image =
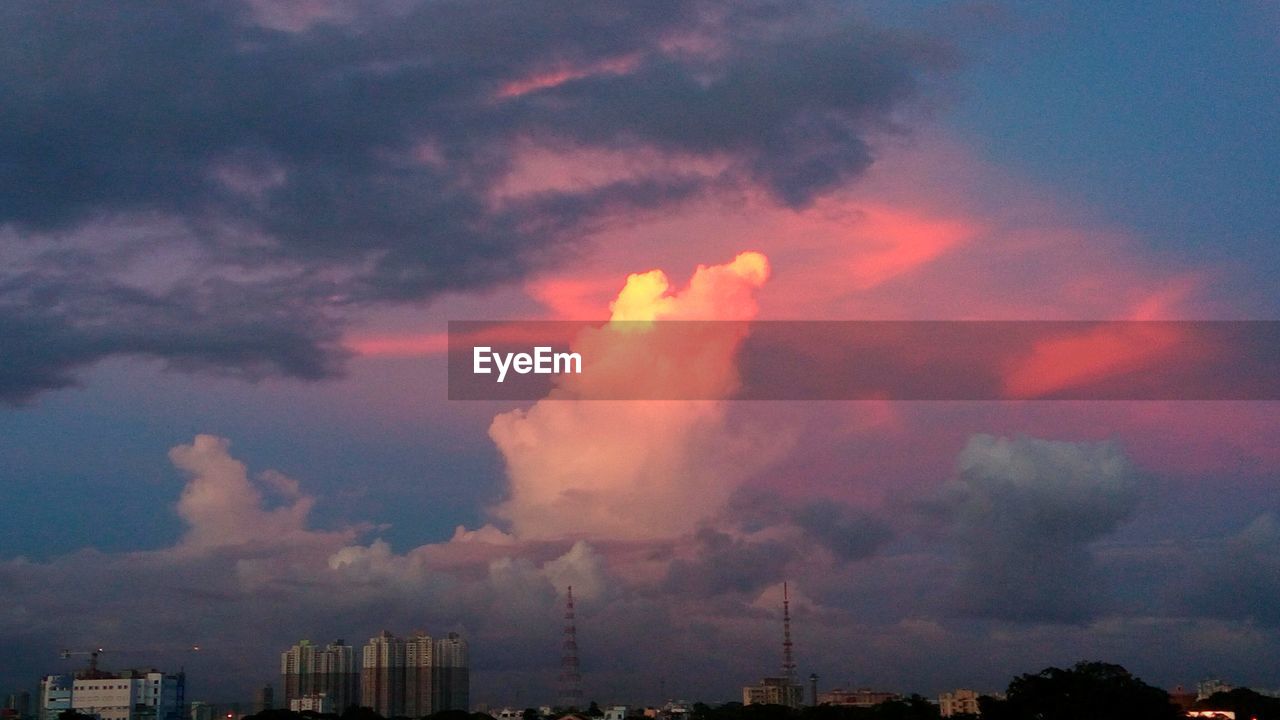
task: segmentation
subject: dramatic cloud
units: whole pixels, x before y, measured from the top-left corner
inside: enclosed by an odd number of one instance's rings
[[[313,378],[334,374],[343,356],[333,339],[354,310],[505,282],[554,263],[568,247],[602,224],[726,188],[762,187],[780,204],[798,208],[856,176],[871,163],[874,135],[901,130],[894,118],[924,79],[947,66],[947,52],[917,38],[873,29],[851,9],[827,3],[712,3],[665,0],[656,4],[573,2],[556,12],[501,2],[428,2],[287,12],[263,3],[212,2],[160,7],[133,1],[68,13],[41,3],[9,3],[0,8],[0,23],[22,41],[0,52],[0,90],[6,99],[0,135],[0,229],[9,248],[53,248],[0,273],[0,329],[11,339],[0,367],[0,401],[17,402],[73,382],[75,369],[116,353],[152,356],[177,368]],[[542,182],[508,193],[517,158],[533,150],[549,156],[594,151],[657,159],[643,171],[585,186]],[[108,230],[112,223],[168,227],[189,252],[184,262],[165,267],[165,287]],[[62,271],[66,238],[82,238],[95,252],[74,251],[79,272]]]
[[[768,261],[757,253],[743,253],[729,264],[698,268],[687,287],[676,290],[661,271],[631,275],[612,306],[611,325],[586,329],[573,345],[596,363],[591,375],[567,376],[553,392],[553,397],[495,417],[489,433],[504,457],[510,480],[509,497],[494,510],[521,539],[603,536],[630,539],[678,536],[692,531],[698,522],[716,514],[739,483],[773,457],[769,449],[727,425],[725,404],[719,401],[663,402],[572,401],[579,383],[632,383],[636,365],[676,353],[697,358],[692,371],[679,370],[661,375],[657,381],[677,390],[687,388],[692,396],[713,397],[731,392],[736,378],[735,351],[742,338],[741,324],[710,328],[693,339],[678,331],[673,339],[662,325],[637,327],[637,320],[746,320],[755,315],[753,292],[768,279]]]
[[[1106,585],[1099,576],[1088,544],[1109,534],[1134,514],[1139,499],[1137,474],[1120,448],[1110,443],[1073,443],[1027,438],[1008,439],[980,435],[972,438],[959,457],[959,477],[939,498],[939,510],[950,519],[960,554],[959,598],[963,612],[1014,620],[1080,621],[1088,618],[1100,604]]]
[[[572,377],[533,407],[444,401],[444,319],[542,318],[616,319],[1205,319],[1273,316],[1274,283],[1250,281],[1265,273],[1275,203],[1257,203],[1278,165],[1256,151],[1243,163],[1183,136],[1254,150],[1271,62],[1226,22],[1162,23],[1136,54],[1097,43],[1097,27],[1151,25],[1145,14],[974,8],[966,2],[921,10],[833,0],[568,0],[552,8],[491,0],[113,2],[75,8],[21,0],[0,6],[0,360],[0,404],[41,403],[0,415],[0,494],[9,522],[0,556],[0,694],[80,664],[57,650],[108,646],[107,666],[186,667],[190,699],[241,699],[276,676],[279,650],[303,637],[359,642],[380,630],[462,631],[472,642],[476,702],[538,704],[554,697],[566,586],[574,585],[587,698],[642,704],[675,696],[712,702],[740,697],[741,685],[779,669],[781,583],[789,582],[800,674],[908,692],[1002,687],[1012,673],[1094,656],[1115,659],[1162,686],[1212,675],[1274,688],[1280,660],[1276,412],[1270,403],[582,403]],[[1167,337],[1121,338],[1091,334],[1044,345],[1009,372],[1010,387],[1050,389],[1140,369],[1171,346]],[[1191,42],[1206,78],[1258,78],[1257,83],[1207,82],[1183,99],[1214,112],[1210,123],[1122,122],[1126,132],[1095,132],[1118,98],[1140,98]],[[696,345],[700,371],[689,379],[713,396],[734,386],[738,337],[730,333]],[[603,382],[628,383],[642,354],[603,331],[578,340],[619,349]],[[954,38],[976,65],[959,88],[933,92],[955,57],[936,37]],[[1110,68],[1060,102],[1061,68]],[[300,481],[263,468],[271,456]],[[957,111],[930,118],[937,97]],[[89,379],[93,388],[41,396]],[[1045,137],[1074,151],[1045,154]]]

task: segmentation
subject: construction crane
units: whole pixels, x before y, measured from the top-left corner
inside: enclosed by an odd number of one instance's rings
[[[67,659],[81,655],[88,656],[88,667],[83,676],[90,679],[98,677],[103,673],[99,669],[98,664],[100,655],[109,652],[113,654],[130,654],[160,652],[179,650],[190,652],[199,652],[201,648],[200,644],[181,647],[160,647],[133,649],[108,649],[100,647],[88,650],[72,650],[64,649],[60,651],[60,658]]]
[[[61,659],[69,659],[74,656],[83,655],[88,655],[88,669],[85,673],[85,677],[90,678],[96,678],[99,674],[98,664],[99,656],[106,651],[103,647],[90,650],[69,650],[65,649],[60,652]]]

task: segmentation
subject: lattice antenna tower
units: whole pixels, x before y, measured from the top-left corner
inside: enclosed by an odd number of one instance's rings
[[[783,619],[783,661],[782,668],[784,677],[788,686],[795,685],[795,674],[796,666],[793,655],[793,645],[791,637],[791,628],[789,608],[789,593],[787,584],[784,580]]]
[[[568,586],[564,618],[565,622],[562,650],[561,671],[559,679],[560,701],[561,707],[579,709],[581,708],[583,696],[576,635],[576,626],[572,586]]]

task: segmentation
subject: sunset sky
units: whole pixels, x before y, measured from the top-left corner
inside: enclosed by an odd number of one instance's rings
[[[461,631],[471,642],[473,701],[524,706],[554,700],[564,587],[574,585],[585,696],[602,701],[734,700],[743,685],[780,670],[782,582],[791,587],[798,671],[827,687],[856,685],[927,694],[960,686],[999,691],[1013,674],[1092,658],[1115,662],[1165,688],[1218,676],[1237,684],[1280,689],[1280,409],[1275,402],[463,402],[446,400],[447,320],[1227,320],[1280,318],[1280,11],[1270,2],[1139,3],[509,2],[214,1],[173,6],[141,1],[104,4],[0,3],[0,451],[0,694],[78,665],[59,649],[116,648],[103,664],[186,666],[189,699],[243,699],[278,672],[278,653],[300,638],[361,643],[381,630]],[[737,371],[730,341],[689,382],[717,388]]]

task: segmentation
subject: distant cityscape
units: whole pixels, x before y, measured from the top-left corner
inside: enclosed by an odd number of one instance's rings
[[[322,645],[303,639],[280,653],[279,684],[257,687],[247,709],[239,704],[220,705],[186,698],[186,674],[150,668],[109,671],[99,666],[101,650],[63,653],[63,659],[86,654],[87,666],[77,672],[44,675],[34,698],[29,690],[8,693],[0,710],[0,720],[239,720],[255,716],[263,720],[365,720],[438,717],[465,720],[772,720],[786,718],[857,720],[864,718],[988,718],[999,720],[1049,717],[1033,709],[1037,702],[1052,707],[1086,698],[1091,709],[1052,717],[1097,720],[1114,717],[1141,720],[1188,717],[1227,720],[1280,720],[1280,693],[1235,687],[1216,679],[1201,681],[1193,692],[1179,687],[1167,692],[1147,685],[1118,665],[1082,662],[1069,669],[1050,668],[1012,680],[1007,693],[958,688],[930,698],[871,688],[819,688],[819,675],[809,674],[804,683],[798,678],[791,636],[790,600],[784,585],[782,612],[782,672],[742,687],[741,701],[712,706],[675,700],[644,707],[583,701],[572,588],[568,588],[557,704],[523,708],[496,708],[471,702],[468,642],[456,631],[436,639],[421,630],[402,638],[384,630],[359,648],[340,639]],[[1115,712],[1098,714],[1097,707],[1115,705]],[[761,712],[742,714],[753,706]]]
[[[385,631],[369,640],[357,657],[357,650],[340,639],[321,648],[304,639],[281,654],[282,708],[298,712],[309,711],[324,714],[342,711],[351,706],[367,707],[384,717],[422,717],[446,710],[470,710],[470,686],[468,644],[457,632],[436,640],[421,631],[403,639]],[[263,709],[274,706],[269,688],[263,688],[254,705]],[[192,720],[213,720],[193,716]]]

